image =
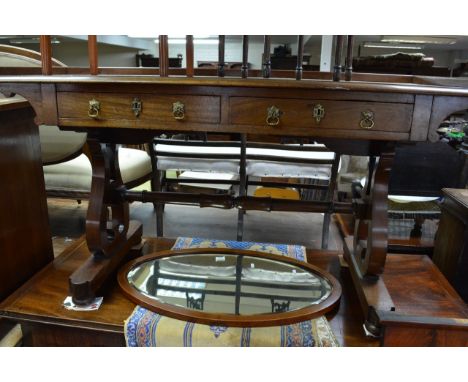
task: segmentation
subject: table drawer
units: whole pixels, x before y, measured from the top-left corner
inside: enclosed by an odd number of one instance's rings
[[[59,118],[66,119],[93,120],[100,122],[117,120],[128,121],[152,121],[156,123],[211,123],[215,124],[220,122],[220,97],[214,96],[161,95],[143,94],[80,93],[59,92],[57,96]],[[99,113],[93,117],[95,111],[90,111],[90,100],[96,100],[99,104]],[[173,109],[176,102],[179,107],[178,112]],[[140,110],[137,114],[134,109],[138,107],[140,101]]]
[[[285,128],[289,127],[346,130],[368,130],[402,132],[408,132],[411,127],[413,104],[387,103],[363,101],[350,101],[286,99],[239,97],[230,97],[230,123],[237,125],[246,125]],[[278,119],[271,114],[268,120],[268,109],[273,106],[280,111]]]

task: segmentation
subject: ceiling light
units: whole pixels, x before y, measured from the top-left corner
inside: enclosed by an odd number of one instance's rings
[[[383,36],[381,42],[405,43],[424,44],[440,44],[451,45],[456,43],[458,41],[454,38],[448,37],[426,36]]]
[[[127,35],[127,37],[132,38],[154,39],[158,40],[159,35],[155,35],[151,36],[147,35]],[[214,37],[218,38],[218,36],[204,35],[193,35],[194,39],[209,39]],[[168,37],[170,40],[175,39],[182,39],[185,41],[187,35],[169,35]]]
[[[218,39],[194,39],[193,42],[196,45],[216,45],[219,43]],[[184,39],[173,39],[172,38],[168,39],[168,44],[186,44],[186,40]],[[159,45],[159,39],[155,39],[154,42]]]
[[[40,41],[39,37],[32,37],[30,38],[17,38],[9,39],[9,43],[12,44],[18,45],[21,44],[36,44],[40,43]],[[59,44],[60,42],[60,40],[59,39],[54,37],[50,39],[51,44]]]
[[[127,35],[128,38],[138,38],[145,39],[154,38],[157,36],[143,35]]]
[[[365,43],[364,42],[363,47],[368,48],[375,48],[394,49],[404,49],[417,50],[421,50],[422,48],[421,46],[413,45],[396,45],[380,43]]]

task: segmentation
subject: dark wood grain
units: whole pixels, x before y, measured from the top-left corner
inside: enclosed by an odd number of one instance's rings
[[[147,94],[139,94],[138,98],[142,101],[142,112],[137,118],[131,107],[132,102],[136,94],[78,93],[60,93],[56,94],[59,107],[59,118],[75,120],[75,126],[79,125],[83,119],[91,124],[102,126],[110,126],[109,121],[114,121],[122,127],[132,124],[144,124],[156,126],[160,123],[164,124],[171,122],[180,125],[191,123],[218,123],[220,118],[220,102],[219,97],[213,96],[173,95],[166,96]],[[88,117],[88,102],[94,98],[100,102],[100,111],[98,120]],[[174,118],[172,107],[174,102],[182,102],[185,107],[185,116],[183,120],[178,120]]]
[[[430,85],[431,83],[419,77],[407,75],[388,74],[362,73],[355,72],[353,75],[353,80],[360,81],[365,81],[381,83],[421,84]],[[131,75],[154,76],[158,76],[160,72],[159,68],[143,67],[134,68],[130,67],[101,67],[99,71],[101,75],[115,75],[126,76]],[[29,67],[0,67],[0,75],[41,75],[41,68]],[[54,69],[54,74],[89,75],[89,66],[85,67],[59,67]],[[332,72],[303,71],[303,79],[326,80],[332,80]],[[210,67],[204,67],[200,68],[194,68],[195,76],[201,76],[214,77],[218,76],[218,69]],[[271,77],[276,78],[290,79],[294,78],[294,71],[290,70],[282,70],[276,69],[271,72]],[[180,68],[169,68],[169,75],[174,76],[184,76],[186,73],[186,69]],[[231,77],[240,77],[240,69],[227,68],[224,73]],[[263,70],[257,69],[249,69],[249,77],[263,77]],[[58,60],[53,59],[53,64]]]
[[[340,35],[338,35],[337,37],[336,35],[334,63],[333,74],[333,81],[337,81],[336,82],[340,81],[341,77],[341,73],[342,65],[341,66],[343,48],[344,40],[344,36]]]
[[[173,77],[165,78],[150,76],[121,75],[117,77],[109,75],[91,76],[85,74],[72,78],[65,76],[30,76],[24,77],[17,75],[24,72],[15,68],[15,75],[5,75],[0,78],[0,83],[52,83],[59,84],[63,83],[84,84],[107,84],[111,83],[115,86],[122,86],[122,84],[138,84],[142,86],[149,84],[156,86],[170,85],[205,86],[214,86],[240,88],[304,89],[327,90],[338,92],[343,91],[384,93],[413,95],[420,94],[430,94],[440,96],[455,96],[453,102],[459,97],[468,96],[468,84],[462,78],[457,86],[452,86],[449,81],[444,87],[444,81],[440,80],[435,84],[426,83],[422,84],[416,83],[416,77],[404,78],[388,76],[376,77],[367,74],[358,79],[338,84],[330,80],[330,74],[321,72],[311,74],[309,78],[316,81],[306,81],[284,80],[281,76],[264,81],[260,78],[241,79],[237,78],[201,78]],[[114,76],[119,71],[114,71]],[[460,101],[466,100],[461,97]]]
[[[55,92],[55,85],[51,84],[27,84],[17,85],[13,87],[9,84],[0,84],[0,91],[8,97],[17,94],[22,96],[27,99],[27,100],[34,110],[35,114],[35,120],[36,124],[57,124],[57,109],[53,107],[56,101]],[[43,98],[43,96],[47,96],[47,98]]]
[[[425,95],[419,95],[415,97],[415,100],[412,125],[410,139],[416,141],[423,141],[427,140],[428,136],[429,126],[431,114],[426,112],[432,108],[433,97]]]
[[[263,64],[262,72],[263,70],[263,77],[266,78],[270,78],[271,76],[271,36],[265,34],[264,39],[264,44],[263,61],[262,66]]]
[[[370,320],[370,310],[386,311],[390,311],[395,308],[395,304],[382,278],[365,278],[360,271],[360,265],[357,261],[353,251],[353,239],[352,236],[345,238],[344,245],[344,255],[350,267],[350,274],[354,284],[356,287],[356,292],[364,315],[366,320]]]
[[[347,52],[345,62],[345,80],[347,81],[351,81],[352,77],[352,72],[353,66],[352,68],[353,58],[354,37],[355,36],[348,36],[347,39]]]
[[[168,77],[169,61],[168,37],[167,35],[166,35],[160,35],[159,38],[159,73],[161,77]]]
[[[295,72],[296,74],[296,80],[300,80],[302,79],[303,67],[303,63],[304,43],[304,36],[299,34],[298,38],[298,42],[297,44],[298,46],[297,51],[298,49],[297,58],[297,63]]]
[[[249,40],[249,36],[247,35],[243,35],[242,44],[242,61],[241,74],[242,78],[247,78],[248,76],[248,68],[249,70],[248,63],[248,58]]]
[[[193,35],[187,35],[186,38],[186,74],[189,78],[194,76],[194,52]]]
[[[464,319],[468,318],[468,309],[466,305],[446,279],[434,264],[427,256],[421,255],[389,255],[387,259],[387,265],[382,277],[391,296],[395,304],[395,312],[413,316],[456,318]]]
[[[27,322],[22,323],[23,338],[22,341],[22,346],[33,347],[51,346],[56,347],[110,347],[125,346],[125,339],[122,334],[109,331],[103,331],[92,329],[85,329],[78,327],[51,326],[46,324]]]
[[[388,325],[385,329],[385,335],[383,339],[383,346],[412,347],[432,346],[445,347],[468,347],[468,339],[467,330],[443,330],[435,330],[427,327],[419,328]]]
[[[0,305],[0,315],[23,322],[41,323],[48,328],[45,334],[37,334],[35,345],[76,345],[78,337],[83,336],[83,344],[91,345],[100,343],[116,345],[117,338],[123,339],[123,322],[131,313],[135,305],[121,293],[113,278],[100,290],[105,300],[99,311],[91,312],[67,311],[60,306],[67,293],[67,277],[88,258],[89,253],[83,240],[79,240],[74,243],[50,265],[36,275]],[[423,256],[405,255],[390,255],[387,260],[387,264],[383,279],[391,295],[398,314],[407,317],[401,324],[392,326],[399,330],[408,326],[414,316],[433,317],[444,317],[456,319],[467,319],[466,306],[443,278],[429,259]],[[364,317],[348,269],[341,268],[337,252],[307,250],[307,258],[308,262],[334,275],[343,286],[343,294],[339,308],[326,314],[341,344],[345,346],[377,346],[380,340],[365,338],[362,328]],[[382,340],[383,345],[411,345],[414,341],[414,336],[391,335],[390,324],[385,330],[385,336]],[[145,254],[170,249],[175,240],[162,239],[146,239],[144,250]],[[117,335],[104,341],[102,337],[107,333]],[[71,337],[68,341],[65,334],[70,331]],[[410,274],[416,276],[408,283]],[[395,322],[398,317],[392,316]]]
[[[41,154],[38,129],[34,122],[34,113],[27,103],[1,99],[0,104],[0,133],[2,137],[0,141],[0,172],[2,176],[2,185],[0,191],[0,210],[2,214],[0,221],[0,300],[5,298],[44,266],[53,260],[52,244],[49,225],[44,182],[41,160]]]
[[[412,114],[412,106],[406,105],[377,103],[334,101],[319,99],[304,100],[300,99],[290,100],[275,98],[270,99],[266,98],[230,97],[230,123],[235,124],[240,124],[263,126],[267,127],[266,119],[268,107],[275,106],[280,109],[282,113],[279,126],[287,128],[299,127],[323,129],[350,130],[365,130],[360,127],[361,112],[369,110],[373,111],[375,115],[375,126],[369,131],[369,135],[376,131],[409,132]],[[326,111],[324,117],[318,124],[313,116],[313,107],[318,104],[322,105]],[[387,122],[392,121],[391,127]]]
[[[115,86],[118,86],[119,94],[152,94],[163,95],[186,94],[199,96],[210,95],[223,95],[231,97],[243,96],[250,97],[293,99],[316,99],[348,101],[363,101],[414,104],[415,95],[408,93],[404,94],[374,91],[367,89],[349,89],[344,86],[337,89],[332,89],[324,87],[312,88],[298,86],[290,88],[284,86],[288,81],[272,79],[265,81],[258,79],[251,83],[252,79],[219,79],[220,83],[213,83],[207,78],[200,78],[186,79],[195,82],[187,84],[179,78],[175,83],[171,83],[174,78],[159,78],[157,82],[151,81],[137,82],[128,81],[116,85],[114,81],[93,81],[93,79],[103,78],[103,76],[90,77],[90,81],[85,83],[75,82],[58,82],[54,84],[58,92],[97,93],[110,93],[115,94]],[[271,82],[276,84],[272,88],[262,86]],[[239,82],[250,83],[250,86],[239,86]],[[308,81],[293,81],[299,85]],[[356,83],[352,82],[342,82],[346,85]],[[228,86],[232,81],[235,86]],[[44,80],[40,85],[49,82]],[[27,84],[30,86],[34,85],[39,86],[38,84]],[[12,86],[7,84],[1,86]],[[20,83],[14,86],[21,86]]]
[[[219,35],[218,54],[218,66],[217,73],[218,77],[224,77],[225,75],[225,35]]]
[[[41,35],[40,38],[40,48],[41,56],[42,74],[44,75],[51,75],[52,73],[52,52],[51,37],[48,35]]]
[[[88,247],[91,253],[97,257],[111,257],[115,245],[120,246],[119,239],[124,239],[129,228],[129,208],[128,203],[117,201],[115,188],[119,188],[123,185],[118,162],[118,152],[115,144],[102,144],[96,139],[92,137],[88,137],[87,143],[89,150],[92,170],[91,196],[88,208],[86,220],[86,235]]]
[[[98,73],[98,59],[97,40],[97,36],[95,35],[89,35],[88,38],[88,52],[89,62],[90,74],[93,75],[97,75]]]
[[[142,229],[141,222],[130,222],[128,202],[123,201],[119,196],[118,190],[123,188],[123,182],[120,174],[118,149],[115,144],[102,144],[92,136],[88,136],[87,144],[89,151],[92,170],[92,178],[90,198],[86,219],[86,239],[88,248],[92,255],[84,264],[71,275],[69,280],[70,292],[74,303],[83,305],[88,304],[96,297],[96,292],[127,256],[130,248],[141,242]]]
[[[372,279],[359,276],[351,265],[350,269],[361,305],[366,322],[371,322],[377,328],[377,332],[381,337],[381,343],[385,346],[460,346],[460,341],[466,341],[468,337],[468,310],[466,304],[461,299],[429,258],[423,255],[397,255],[393,254],[387,256],[385,269],[380,278]],[[348,262],[352,262],[349,252],[352,247],[352,238],[345,241],[345,252]],[[446,339],[446,342],[434,341],[437,337]]]
[[[71,273],[85,262],[89,255],[85,242],[81,239],[76,241],[70,246],[47,267],[33,277],[20,289],[0,304],[0,315],[19,321],[29,329],[27,344],[37,346],[96,346],[100,345],[115,346],[123,343],[123,323],[131,314],[135,305],[123,295],[115,280],[111,279],[100,291],[105,300],[98,311],[82,312],[63,309],[61,305],[67,293],[67,279]],[[341,270],[337,252],[307,250],[308,262],[334,275],[343,286],[343,296],[339,308],[328,313],[327,316],[340,343],[345,346],[377,346],[379,341],[366,338],[362,330],[362,314],[346,269]],[[159,238],[157,239],[146,239],[143,252],[147,254],[170,249],[174,243],[174,239]]]
[[[468,302],[468,200],[468,191],[465,189],[443,189],[444,199],[441,205],[442,215],[440,219],[438,230],[436,234],[433,261],[465,301]]]
[[[388,233],[388,214],[387,210],[388,196],[388,186],[391,169],[394,157],[394,152],[386,152],[381,155],[374,175],[371,196],[372,194],[372,201],[371,220],[369,224],[369,233],[367,243],[367,263],[362,272],[367,275],[378,275],[383,272],[385,265],[388,242],[387,231]]]
[[[94,251],[83,264],[73,272],[69,279],[69,291],[74,303],[80,305],[85,305],[90,304],[97,295],[98,292],[109,277],[114,274],[119,266],[127,260],[131,259],[130,252],[131,248],[139,244],[141,240],[142,230],[142,224],[136,221],[130,221],[128,229],[124,234],[126,239],[116,238],[110,247],[104,248],[110,252],[107,256],[101,255],[97,257]],[[91,222],[87,220],[87,228]]]
[[[353,75],[353,79],[357,81],[365,81],[383,83],[387,82],[391,83],[416,84],[421,84],[430,85],[431,82],[416,76],[379,73],[355,73]],[[101,75],[151,75],[156,76],[160,73],[159,68],[154,68],[146,67],[142,68],[118,67],[101,67],[99,71]],[[41,68],[27,67],[0,67],[0,75],[41,75]],[[89,75],[89,67],[64,67],[60,68],[54,68],[54,73],[57,74]],[[304,71],[303,76],[304,79],[326,80],[332,80],[332,72],[326,72]],[[218,76],[218,68],[213,68],[203,67],[194,69],[196,76]],[[272,78],[294,78],[294,71],[290,70],[279,70],[277,69],[272,71]],[[186,74],[186,70],[179,68],[169,68],[169,75],[182,76]],[[230,77],[240,77],[240,69],[225,69],[225,73]],[[255,69],[249,69],[249,77],[263,77],[263,70]],[[53,58],[53,62],[58,61]]]

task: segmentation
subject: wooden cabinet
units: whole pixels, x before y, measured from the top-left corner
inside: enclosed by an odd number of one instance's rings
[[[453,189],[447,188],[443,190],[445,199],[441,206],[442,214],[439,225],[439,228],[436,236],[433,260],[438,267],[464,300],[468,303],[468,190],[464,189]]]
[[[34,112],[27,102],[6,99],[0,101],[0,163],[1,185],[0,209],[1,213],[0,224],[0,301],[8,296],[54,258],[50,233],[44,181],[43,175],[38,128],[34,123]]]

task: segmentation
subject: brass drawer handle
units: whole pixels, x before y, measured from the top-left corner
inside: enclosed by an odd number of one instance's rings
[[[138,98],[134,98],[131,105],[133,113],[134,113],[135,117],[139,117],[142,110],[142,101]]]
[[[100,102],[95,99],[93,99],[89,101],[88,115],[90,118],[97,119],[99,118],[100,106]]]
[[[361,114],[360,127],[364,129],[372,129],[374,126],[374,113],[371,111],[363,111],[365,112],[361,112]]]
[[[172,109],[173,115],[176,120],[183,120],[185,117],[185,106],[182,102],[178,101],[173,103],[173,107]]]
[[[321,120],[325,117],[325,108],[320,104],[316,104],[313,109],[313,116],[315,119],[317,124],[319,124]]]
[[[280,116],[283,114],[281,110],[275,106],[271,106],[267,108],[267,112],[266,123],[270,126],[275,126],[279,124],[280,122]]]

